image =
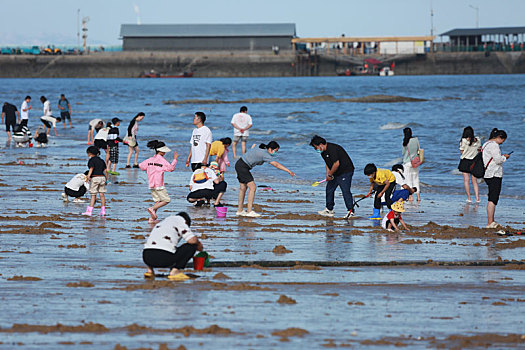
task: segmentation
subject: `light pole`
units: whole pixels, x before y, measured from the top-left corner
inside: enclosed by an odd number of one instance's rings
[[[479,7],[476,7],[472,5],[470,5],[468,6],[476,11],[476,28],[479,28]]]
[[[77,48],[80,49],[80,9],[77,9]]]

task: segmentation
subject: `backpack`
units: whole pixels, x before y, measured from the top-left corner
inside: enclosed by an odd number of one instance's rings
[[[485,172],[491,162],[493,158],[490,159],[486,166],[484,165],[483,158],[483,149],[481,149],[481,150],[473,159],[472,165],[470,167],[470,172],[474,177],[479,178],[483,178],[485,174]]]
[[[206,174],[205,170],[201,169],[198,169],[193,175],[193,182],[197,184],[201,184],[207,182],[209,179],[208,175]]]

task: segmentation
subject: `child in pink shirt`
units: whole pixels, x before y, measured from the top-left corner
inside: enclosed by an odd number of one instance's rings
[[[164,171],[172,172],[175,168],[179,154],[174,152],[174,160],[170,163],[163,157],[166,153],[171,151],[163,142],[155,140],[148,142],[147,147],[156,151],[155,156],[147,159],[139,164],[140,169],[147,172],[149,186],[153,199],[155,202],[154,206],[147,209],[147,210],[150,215],[149,223],[155,223],[157,219],[156,211],[170,202],[170,198],[164,186]]]

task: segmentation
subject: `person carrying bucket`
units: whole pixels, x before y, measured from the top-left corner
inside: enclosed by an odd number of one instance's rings
[[[192,258],[196,251],[203,252],[203,245],[191,230],[191,219],[187,213],[180,212],[176,215],[170,216],[163,220],[155,226],[149,235],[143,249],[143,261],[147,267],[147,272],[143,274],[147,278],[155,278],[155,268],[170,268],[168,279],[175,281],[183,281],[191,278],[182,272],[189,260]],[[178,244],[182,238],[187,242],[178,247]]]
[[[157,210],[170,202],[170,198],[164,186],[164,171],[172,172],[175,168],[179,154],[174,151],[173,160],[170,164],[164,157],[165,154],[171,151],[165,144],[164,142],[154,140],[147,143],[148,148],[155,150],[156,154],[154,156],[147,159],[139,164],[140,169],[147,172],[149,188],[151,192],[155,204],[147,210],[150,215],[149,223],[154,223],[157,219]]]
[[[255,196],[256,186],[251,171],[254,166],[263,164],[268,162],[275,167],[290,174],[293,178],[296,174],[273,159],[277,154],[280,147],[276,141],[272,141],[267,144],[260,144],[258,148],[250,150],[246,153],[236,162],[235,169],[237,173],[237,178],[240,184],[237,216],[255,217],[259,217],[262,215],[253,211],[253,204]],[[244,210],[244,199],[246,192],[249,188],[248,198],[247,211]]]

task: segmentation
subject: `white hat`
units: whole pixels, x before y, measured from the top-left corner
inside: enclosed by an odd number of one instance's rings
[[[162,152],[167,153],[171,151],[171,149],[166,146],[162,146],[162,147],[156,149],[157,152]]]

